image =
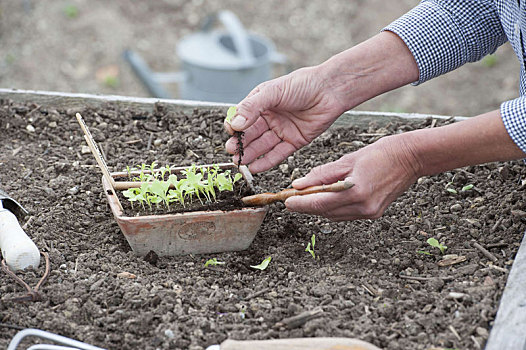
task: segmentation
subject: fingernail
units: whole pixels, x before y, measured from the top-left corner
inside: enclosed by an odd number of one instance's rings
[[[301,184],[301,181],[302,183],[305,179],[305,177],[301,177],[301,178],[296,179],[292,182],[292,186],[294,187]]]
[[[246,122],[246,118],[240,115],[236,115],[238,116],[235,116],[231,123],[231,125],[234,129],[238,129],[242,128],[245,124]]]

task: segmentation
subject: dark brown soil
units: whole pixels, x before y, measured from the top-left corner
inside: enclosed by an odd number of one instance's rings
[[[42,302],[19,304],[8,301],[24,291],[4,274],[0,274],[0,323],[44,329],[109,349],[202,349],[227,339],[259,339],[334,336],[360,338],[386,349],[427,349],[433,346],[474,350],[483,345],[494,318],[509,270],[525,228],[526,205],[523,182],[526,172],[521,162],[499,163],[470,167],[419,180],[410,190],[389,207],[384,216],[378,220],[335,223],[315,217],[287,212],[281,204],[272,206],[251,248],[242,252],[195,256],[139,258],[133,254],[109,211],[100,183],[101,176],[90,153],[82,153],[83,139],[72,110],[60,111],[29,105],[17,105],[4,101],[0,108],[1,149],[0,156],[0,186],[32,212],[24,228],[41,249],[50,253],[52,273],[42,288]],[[151,113],[109,108],[80,111],[108,159],[110,170],[124,170],[126,165],[153,162],[188,165],[228,161],[223,145],[228,136],[221,125],[225,116],[217,111],[197,110],[191,115],[159,112]],[[431,125],[430,119],[421,125],[391,125],[384,129],[373,125],[366,130],[354,127],[329,131],[277,168],[255,177],[258,185],[268,192],[288,187],[292,177],[304,174],[312,167],[336,159],[376,139],[361,133],[394,133]],[[446,253],[466,256],[466,262],[439,268],[440,252],[425,243],[431,236],[448,246]],[[318,308],[324,311],[320,316],[290,328],[277,324],[285,318]],[[471,244],[476,240],[499,259],[493,265]],[[6,347],[16,330],[3,326],[0,332],[0,347]],[[36,284],[44,269],[21,274],[30,285]],[[316,234],[316,260],[304,250],[312,234]],[[264,272],[249,268],[270,255],[273,260]],[[204,269],[204,262],[213,257],[227,264]],[[462,186],[473,183],[474,189],[462,192]],[[446,188],[458,190],[456,195]]]

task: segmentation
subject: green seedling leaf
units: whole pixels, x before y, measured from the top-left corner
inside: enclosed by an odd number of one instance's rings
[[[237,107],[235,106],[231,106],[227,111],[227,117],[225,119],[226,122],[230,124],[233,118],[236,115],[237,111]]]
[[[72,4],[69,4],[64,7],[63,11],[67,18],[74,18],[78,17],[79,11],[78,7]]]
[[[205,262],[204,267],[220,265],[224,265],[226,263],[224,262],[218,261],[217,258],[213,258],[209,259]]]
[[[485,56],[482,60],[482,64],[487,67],[490,68],[496,65],[497,61],[497,56],[493,54]]]
[[[470,185],[467,185],[463,187],[462,188],[461,190],[462,192],[471,190],[472,188],[473,190],[474,185],[472,184],[468,184]]]
[[[266,269],[271,261],[271,256],[270,256],[265,259],[258,265],[250,266],[251,267],[255,269],[264,270]]]
[[[428,244],[433,247],[438,248],[441,252],[443,255],[448,246],[443,245],[440,243],[439,243],[437,239],[433,238],[429,238],[427,241]]]
[[[449,188],[446,189],[446,190],[451,193],[456,194],[458,193],[455,189]]]
[[[431,256],[432,254],[426,251],[417,251],[418,254],[421,254]]]
[[[314,250],[315,248],[315,235],[314,233],[311,237],[311,242],[309,242],[305,250],[305,251],[310,253],[313,258],[316,259],[316,255]]]

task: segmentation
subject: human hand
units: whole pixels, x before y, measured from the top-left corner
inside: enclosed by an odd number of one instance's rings
[[[329,184],[342,180],[348,181],[354,184],[353,188],[341,192],[323,193],[290,197],[285,202],[286,207],[292,211],[322,216],[326,217],[334,221],[365,219],[372,219],[380,217],[391,202],[408,189],[410,185],[416,181],[421,168],[419,160],[415,156],[414,148],[409,140],[401,135],[397,135],[383,138],[376,142],[355,152],[346,155],[336,161],[314,168],[304,177],[294,181],[293,185],[297,190],[314,185]]]
[[[242,164],[248,164],[251,172],[256,173],[267,170],[278,164],[298,149],[306,145],[328,128],[336,118],[340,116],[346,109],[343,94],[339,94],[329,82],[324,80],[323,76],[316,67],[300,69],[288,75],[260,84],[243,100],[237,106],[237,114],[230,123],[225,121],[225,128],[231,135],[234,131],[241,131],[245,133],[243,139],[244,153]],[[232,154],[236,153],[237,137],[231,137],[226,144],[226,151]],[[236,164],[239,156],[235,155],[233,160]]]

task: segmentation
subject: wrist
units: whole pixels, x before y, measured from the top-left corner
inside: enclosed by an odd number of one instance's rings
[[[376,142],[383,142],[386,146],[386,151],[390,153],[390,157],[405,170],[406,176],[415,182],[420,177],[424,175],[424,163],[419,152],[418,140],[413,133],[408,132],[406,133],[388,136],[381,139]]]
[[[342,104],[346,106],[346,110],[351,109],[368,100],[385,92],[389,91],[418,80],[419,73],[417,65],[411,53],[405,44],[396,34],[387,31],[381,33],[366,41],[354,47],[332,57],[323,63],[316,67],[325,84],[326,88],[341,99]]]

